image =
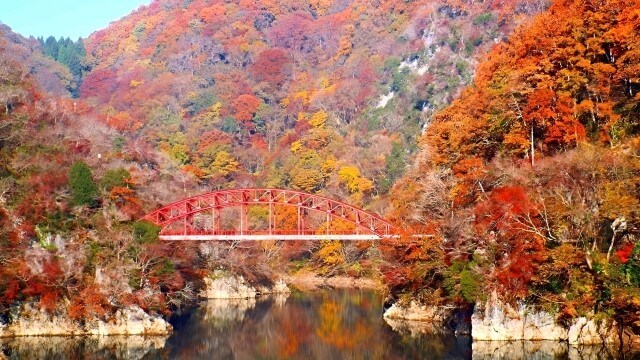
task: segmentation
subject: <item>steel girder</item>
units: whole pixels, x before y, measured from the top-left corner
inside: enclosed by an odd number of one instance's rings
[[[193,228],[191,220],[197,214],[211,214],[214,223],[217,211],[219,217],[220,209],[232,207],[241,207],[253,205],[270,205],[270,212],[273,205],[283,205],[294,206],[298,208],[299,224],[301,215],[301,209],[323,213],[328,217],[341,219],[355,225],[358,233],[363,230],[380,238],[393,235],[393,225],[379,216],[343,202],[318,195],[292,190],[260,188],[250,188],[246,189],[235,189],[215,191],[181,200],[165,206],[144,216],[143,220],[149,221],[163,228],[163,230],[170,225],[181,222],[183,226],[183,235],[201,235],[202,231]],[[212,223],[210,234],[216,235],[216,225]],[[241,211],[241,225],[240,232],[236,235],[242,235],[242,219],[244,215]],[[305,231],[298,225],[298,233],[302,235]],[[270,224],[269,233],[272,229]],[[174,237],[178,235],[171,233]]]

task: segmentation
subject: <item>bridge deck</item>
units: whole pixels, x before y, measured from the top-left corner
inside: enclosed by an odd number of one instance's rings
[[[285,241],[290,241],[301,240],[305,241],[326,240],[357,241],[363,241],[380,240],[384,238],[388,238],[397,237],[390,235],[381,237],[374,234],[322,234],[324,235],[310,234],[293,235],[263,234],[229,235],[223,234],[213,235],[209,234],[191,235],[162,235],[158,236],[160,240],[171,241],[185,240],[202,241],[264,241],[268,240]]]

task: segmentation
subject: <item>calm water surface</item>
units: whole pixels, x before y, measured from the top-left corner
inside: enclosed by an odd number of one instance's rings
[[[613,357],[601,348],[570,348],[565,343],[549,342],[481,342],[472,344],[468,337],[456,337],[447,332],[425,334],[415,329],[401,329],[394,331],[382,318],[382,296],[372,291],[344,290],[332,290],[318,293],[298,293],[285,297],[270,297],[253,300],[209,300],[195,310],[173,319],[174,333],[168,337],[35,337],[12,339],[0,339],[0,351],[12,359],[306,359],[471,359],[482,359],[607,359]]]
[[[403,336],[393,331],[382,319],[382,300],[380,295],[370,291],[339,291],[333,290],[319,293],[293,294],[285,299],[281,297],[268,298],[257,302],[249,301],[210,301],[195,312],[175,322],[176,334],[168,339],[165,349],[171,358],[180,359],[414,359],[465,359],[471,357],[471,346],[468,339],[457,339],[449,334],[412,337],[408,334]]]

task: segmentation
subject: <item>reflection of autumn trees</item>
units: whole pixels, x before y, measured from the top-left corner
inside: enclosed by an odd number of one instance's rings
[[[347,316],[349,308],[330,299],[325,299],[318,309],[318,314],[320,322],[315,331],[318,336],[324,341],[339,349],[353,349],[361,346],[365,339],[369,337],[373,330],[362,319],[358,319],[355,324],[346,322],[349,320]]]

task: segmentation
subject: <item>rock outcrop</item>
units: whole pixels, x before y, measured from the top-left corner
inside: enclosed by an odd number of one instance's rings
[[[513,341],[550,341],[544,351],[546,353],[554,353],[557,347],[554,343],[564,344],[563,351],[570,351],[568,345],[581,346],[609,344],[618,345],[621,340],[624,346],[636,348],[640,345],[640,339],[628,329],[621,334],[617,325],[613,320],[593,317],[581,317],[574,319],[568,324],[560,324],[551,313],[522,304],[515,307],[503,302],[493,293],[486,302],[476,304],[474,309],[459,309],[443,306],[426,306],[413,301],[406,305],[393,304],[386,309],[383,316],[385,320],[395,331],[414,335],[426,333],[431,334],[454,329],[456,335],[470,333],[475,345],[478,341],[496,342]],[[492,345],[484,344],[485,353],[492,353]],[[469,322],[471,328],[469,333]]]
[[[247,283],[245,279],[241,276],[233,275],[228,275],[222,272],[215,271],[213,275],[204,279],[205,286],[201,293],[201,297],[209,299],[232,299],[255,298],[258,293],[254,287]]]
[[[165,335],[172,332],[172,326],[166,321],[160,317],[149,315],[140,308],[136,306],[118,310],[115,315],[108,321],[99,321],[96,323],[88,323],[87,328],[89,334],[94,335]]]
[[[29,304],[25,304],[14,311],[14,320],[7,324],[0,323],[0,337],[31,336],[43,336],[58,335],[62,336],[75,335],[169,335],[172,331],[172,326],[159,316],[149,315],[137,306],[118,310],[113,316],[106,320],[87,320],[82,323],[70,319],[66,313],[51,314]]]
[[[577,345],[587,345],[615,343],[618,339],[618,328],[614,321],[607,320],[597,321],[591,318],[582,317],[575,319],[567,326],[558,323],[552,314],[521,304],[515,308],[499,300],[494,292],[490,299],[484,303],[477,304],[471,319],[472,335],[473,340],[493,341],[530,340],[549,340],[562,341]]]
[[[408,306],[401,306],[396,303],[392,305],[384,312],[383,317],[391,319],[400,319],[412,321],[433,322],[443,323],[447,321],[451,315],[452,308],[436,306],[427,306],[419,304],[415,301],[411,301]]]
[[[567,340],[568,330],[564,327],[557,324],[554,317],[549,313],[542,311],[534,311],[528,308],[524,305],[520,305],[515,309],[511,306],[500,301],[494,292],[490,300],[482,304],[477,304],[474,312],[471,318],[472,338],[475,340],[483,340],[487,341],[496,340],[504,341],[507,340]]]
[[[200,295],[202,298],[211,299],[241,299],[254,298],[260,294],[280,294],[289,293],[290,291],[286,283],[282,280],[277,280],[272,287],[262,286],[257,286],[257,288],[248,283],[242,276],[230,274],[222,270],[216,270],[212,275],[204,279],[205,286]]]
[[[605,320],[597,322],[592,319],[588,319],[585,317],[580,317],[573,321],[568,331],[567,339],[570,344],[580,344],[587,345],[607,343],[614,343],[618,341],[618,328],[616,322]]]
[[[280,279],[279,278],[271,287],[263,286],[258,286],[258,291],[261,295],[268,294],[288,294],[291,292],[284,280]]]
[[[386,323],[395,331],[401,333],[407,333],[412,336],[416,336],[420,334],[435,334],[447,331],[447,325],[453,314],[453,308],[440,306],[427,306],[419,304],[415,301],[411,301],[408,306],[403,306],[395,303],[385,310],[383,317]]]

